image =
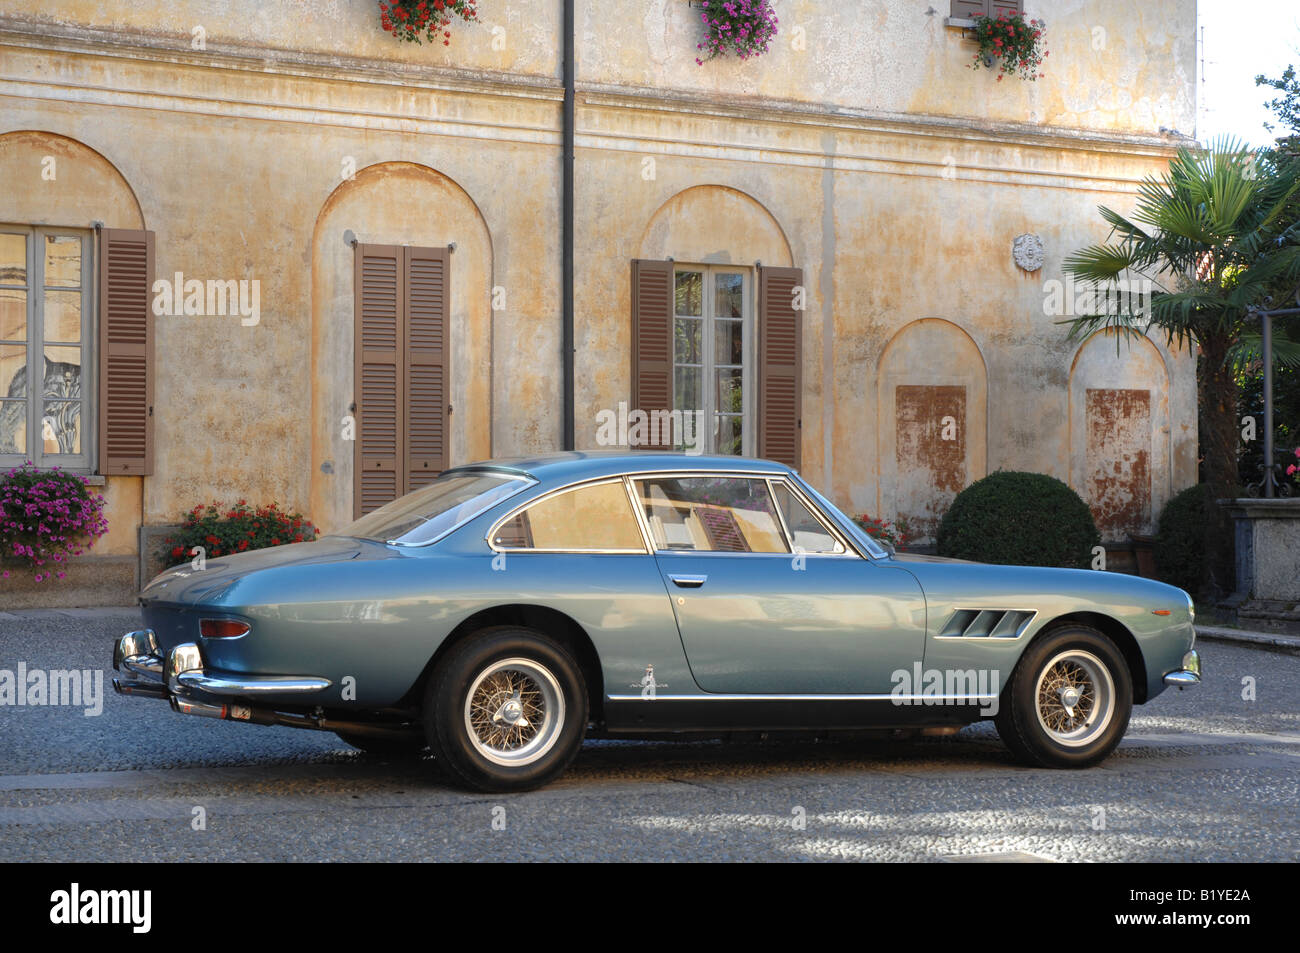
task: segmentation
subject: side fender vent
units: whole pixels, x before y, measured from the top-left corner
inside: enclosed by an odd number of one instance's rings
[[[957,609],[937,635],[941,638],[979,638],[1018,639],[1037,612],[1032,610],[986,609]]]

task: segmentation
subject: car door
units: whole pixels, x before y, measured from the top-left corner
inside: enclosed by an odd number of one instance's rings
[[[647,676],[666,689],[684,689],[692,681],[668,597],[654,557],[646,546],[629,487],[622,476],[596,479],[541,495],[499,521],[490,533],[493,582],[514,601],[551,607],[572,619],[592,638],[600,662],[607,695],[641,695]]]
[[[816,513],[812,503],[784,479],[721,474],[651,476],[635,479],[636,493],[655,545],[655,557],[672,601],[687,660],[696,683],[706,692],[763,695],[889,695],[893,673],[923,660],[926,602],[912,574],[860,556]]]

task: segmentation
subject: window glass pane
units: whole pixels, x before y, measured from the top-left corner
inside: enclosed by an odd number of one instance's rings
[[[804,503],[793,494],[786,484],[779,482],[773,485],[775,496],[793,540],[794,548],[805,553],[841,553],[845,551],[844,547],[817,519]]]
[[[702,409],[701,378],[702,370],[698,367],[676,367],[674,374],[675,381],[674,388],[674,402],[673,409],[685,412]]]
[[[79,398],[82,392],[81,381],[81,349],[76,347],[46,347],[43,375],[43,395],[47,398]]]
[[[82,243],[80,237],[61,235],[46,235],[44,283],[46,287],[67,287],[76,288],[81,286]]]
[[[81,433],[80,418],[81,402],[77,400],[45,401],[41,423],[41,434],[44,454],[77,454],[81,452]]]
[[[422,488],[390,502],[357,520],[342,531],[342,535],[415,545],[433,540],[493,505],[521,491],[531,484],[526,481],[495,473],[462,473],[448,472]]]
[[[0,453],[23,454],[27,453],[26,442],[26,425],[27,403],[23,400],[10,400],[0,399]]]
[[[26,252],[26,234],[0,233],[0,284],[15,284],[24,285],[27,281]]]
[[[504,525],[496,538],[497,545],[503,548],[517,547],[547,550],[623,550],[644,551],[644,545],[635,515],[623,484],[619,481],[582,487],[555,495],[531,506],[517,518]]]
[[[788,552],[765,481],[725,477],[691,477],[687,478],[663,478],[640,481],[636,484],[657,548],[668,550],[781,553]]]
[[[716,378],[716,411],[721,414],[739,413],[743,411],[742,369],[738,368],[720,368],[715,371]]]
[[[717,318],[741,318],[743,314],[743,276],[738,274],[717,273],[715,277],[715,289],[716,295],[714,313]]]
[[[701,360],[701,349],[702,319],[678,318],[675,320],[674,349],[674,359],[677,364],[699,364]]]
[[[0,340],[25,341],[27,336],[26,325],[27,292],[16,289],[0,289]]]
[[[743,447],[742,418],[738,415],[716,415],[716,453],[722,454],[741,455]]]
[[[82,295],[81,291],[60,291],[46,290],[44,294],[43,310],[44,314],[44,341],[49,342],[81,342]]]
[[[25,345],[0,345],[0,397],[22,398],[27,395],[26,380],[27,376],[26,363],[27,349]]]
[[[703,276],[702,272],[677,272],[675,276],[675,314],[685,316],[702,316],[702,296]]]
[[[715,325],[715,359],[718,364],[729,364],[739,366],[743,364],[743,322],[739,320],[716,320]]]

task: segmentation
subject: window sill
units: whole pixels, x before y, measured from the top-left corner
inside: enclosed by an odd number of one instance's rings
[[[945,27],[964,29],[974,29],[977,23],[974,19],[950,17],[946,17],[944,23]]]

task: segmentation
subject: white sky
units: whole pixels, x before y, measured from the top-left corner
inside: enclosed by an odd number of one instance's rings
[[[1277,125],[1276,116],[1264,105],[1278,94],[1269,87],[1256,87],[1254,80],[1259,73],[1277,79],[1288,64],[1294,64],[1300,72],[1300,0],[1198,0],[1198,119],[1197,138],[1205,144],[1218,135],[1233,135],[1255,146],[1270,145],[1279,131],[1271,136],[1262,126],[1267,120]]]

